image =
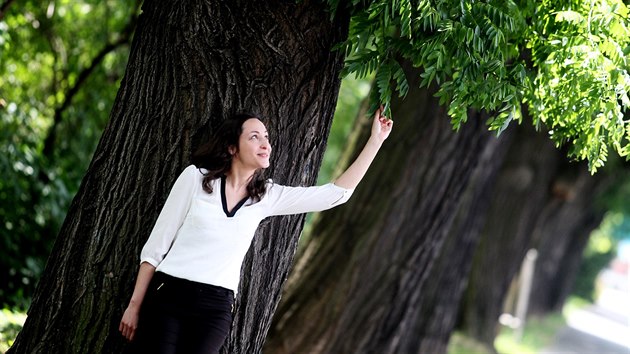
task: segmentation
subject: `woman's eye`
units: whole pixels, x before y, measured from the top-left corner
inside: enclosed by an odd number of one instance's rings
[[[258,137],[257,135],[253,135],[253,137],[252,135],[250,139],[256,139],[257,141]]]

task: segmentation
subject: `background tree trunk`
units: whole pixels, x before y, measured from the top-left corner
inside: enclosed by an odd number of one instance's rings
[[[188,163],[191,150],[208,136],[221,120],[238,110],[250,110],[270,119],[269,130],[275,147],[270,174],[277,182],[291,184],[313,184],[320,164],[337,96],[342,57],[329,49],[346,36],[348,17],[338,17],[331,22],[325,4],[313,0],[298,3],[275,1],[188,1],[146,0],[143,6],[126,73],[106,128],[79,191],[73,201],[34,297],[27,321],[10,353],[114,353],[122,350],[123,340],[117,329],[123,311],[130,297],[138,266],[139,254],[174,180]],[[250,256],[243,270],[245,277],[241,287],[235,324],[225,351],[232,353],[259,353],[304,221],[302,216],[270,219],[259,231],[254,244],[255,254]]]
[[[530,125],[520,125],[495,184],[490,208],[486,217],[480,241],[475,254],[463,306],[462,325],[467,334],[492,348],[496,333],[499,315],[502,313],[504,301],[511,281],[519,269],[522,260],[530,244],[535,224],[547,200],[549,187],[559,165],[560,154],[546,135],[535,131]]]
[[[461,314],[461,327],[471,336],[492,348],[498,328],[498,318],[509,304],[505,304],[510,286],[519,271],[523,259],[528,249],[534,247],[540,251],[536,264],[530,309],[535,313],[544,313],[561,308],[572,287],[590,231],[601,221],[603,215],[594,208],[593,201],[604,187],[606,178],[601,172],[596,176],[589,175],[586,164],[568,163],[563,152],[555,148],[546,138],[544,134],[534,132],[531,127],[521,126],[509,152],[497,182],[489,212],[485,218],[481,241],[477,249]]]
[[[603,216],[603,211],[596,208],[595,199],[606,185],[608,178],[603,170],[593,176],[589,173],[585,163],[565,163],[562,172],[554,182],[551,189],[551,197],[544,209],[533,235],[534,242],[533,246],[538,252],[529,305],[528,313],[534,315],[542,315],[552,312],[561,310],[565,301],[570,294],[579,269],[581,259],[591,232],[601,223]]]
[[[494,137],[488,132],[483,115],[475,113],[459,133],[453,132],[448,116],[430,90],[418,89],[418,73],[406,66],[411,89],[403,102],[395,99],[392,110],[396,115],[396,127],[349,202],[338,210],[322,213],[314,222],[311,232],[287,285],[287,289],[277,313],[265,347],[265,353],[417,353],[424,328],[418,327],[419,318],[425,315],[421,310],[422,295],[426,288],[436,286],[426,281],[453,219],[457,205],[483,150]],[[356,155],[369,135],[369,121],[361,119],[358,136],[352,138],[347,151],[351,157]]]
[[[422,294],[420,307],[423,314],[418,320],[417,326],[424,330],[418,334],[421,339],[417,353],[445,353],[447,348],[452,331],[457,322],[459,306],[466,287],[474,253],[480,237],[486,218],[497,176],[508,149],[513,140],[517,127],[509,127],[499,138],[490,140],[481,155],[480,162],[474,170],[470,181],[457,208],[456,216],[453,225],[448,232],[443,246],[426,282],[433,285],[424,287]]]
[[[419,352],[441,353],[446,351],[449,336],[456,323],[459,305],[468,280],[472,259],[483,229],[488,229],[486,223],[494,223],[500,215],[488,215],[489,205],[511,194],[513,190],[495,189],[497,185],[507,185],[497,181],[497,173],[505,160],[503,155],[509,150],[507,166],[518,166],[515,160],[527,161],[535,155],[526,146],[535,147],[545,134],[533,132],[531,127],[517,126],[509,129],[499,140],[500,146],[493,150],[487,149],[485,153],[492,155],[482,159],[460,204],[457,218],[430,277],[430,283],[438,284],[423,293],[423,306],[428,314],[421,319],[427,323],[428,332],[422,334],[423,339]],[[523,225],[533,231],[529,238],[532,243],[539,238],[541,245],[536,271],[547,268],[545,276],[539,275],[534,277],[534,291],[540,297],[535,300],[546,304],[551,300],[558,307],[562,305],[571,288],[589,232],[601,219],[593,209],[592,203],[600,188],[603,173],[591,177],[584,164],[570,164],[559,152],[548,147],[539,153],[558,154],[558,174],[552,183],[537,187],[531,186],[528,190],[540,189],[546,199],[547,206],[538,215],[533,226]],[[499,300],[491,305],[495,311],[502,311],[505,295]],[[488,332],[492,332],[496,327],[498,317],[493,320],[488,319]],[[500,278],[486,279],[486,285],[491,286],[493,279],[505,287],[505,280]],[[502,205],[512,210],[519,203],[513,199],[509,205]],[[493,339],[485,343],[490,350],[494,350]],[[478,257],[499,258],[492,254],[482,254]],[[517,272],[522,257],[514,261]],[[493,242],[502,235],[494,234],[495,240],[486,235]],[[501,211],[500,206],[494,205],[494,212]],[[544,263],[552,263],[545,267],[539,268]],[[514,242],[526,242],[517,238]],[[490,305],[482,301],[481,306]],[[490,271],[490,263],[486,272]],[[553,286],[550,282],[558,284]]]

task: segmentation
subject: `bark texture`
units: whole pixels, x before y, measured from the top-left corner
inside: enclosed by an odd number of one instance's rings
[[[565,163],[561,173],[553,182],[550,192],[551,197],[545,207],[534,231],[532,245],[538,252],[532,286],[532,290],[529,300],[528,314],[535,315],[543,315],[556,311],[560,311],[565,301],[571,292],[579,269],[580,262],[590,234],[601,222],[604,212],[596,207],[596,198],[606,187],[609,179],[603,170],[593,176],[589,174],[586,163]]]
[[[426,315],[422,306],[423,291],[434,286],[427,281],[436,257],[454,218],[454,212],[485,147],[495,138],[488,132],[482,114],[474,114],[458,134],[453,132],[447,115],[430,90],[416,88],[418,73],[406,67],[411,89],[404,101],[393,101],[396,125],[364,179],[349,202],[338,210],[322,213],[315,221],[310,235],[287,285],[287,289],[276,315],[264,353],[417,353],[425,328],[418,327],[419,319]],[[362,126],[349,144],[348,156],[355,156],[369,135],[369,121],[358,119]]]
[[[423,289],[420,306],[424,315],[418,319],[417,326],[423,330],[419,335],[421,339],[417,353],[445,353],[449,342],[452,331],[457,322],[460,301],[466,289],[474,252],[479,242],[480,236],[490,204],[494,185],[508,149],[513,140],[517,127],[513,126],[507,129],[499,138],[490,140],[481,155],[480,162],[474,170],[469,183],[460,200],[453,225],[448,232],[444,244],[434,265],[431,270],[428,282],[433,286],[427,286]]]
[[[542,210],[547,201],[549,188],[558,169],[561,154],[553,145],[546,135],[535,131],[531,126],[523,125],[516,131],[515,142],[511,145],[494,187],[492,199],[481,234],[481,239],[475,253],[463,307],[463,328],[472,337],[492,348],[497,328],[498,321],[510,283],[519,269],[522,260],[532,240],[532,233]]]
[[[537,248],[539,253],[536,264],[530,309],[534,313],[546,313],[560,308],[571,290],[589,233],[601,220],[602,214],[595,209],[593,202],[604,186],[605,174],[590,175],[585,164],[567,162],[566,152],[555,148],[544,135],[524,126],[520,128],[500,174],[493,196],[492,205],[486,219],[481,241],[475,256],[462,315],[462,326],[468,334],[491,347],[497,332],[498,319],[503,310],[512,311],[508,295],[510,285],[517,275],[526,252],[531,248]]]
[[[485,154],[492,154],[492,159],[483,158],[460,204],[457,218],[431,275],[431,281],[439,285],[423,293],[423,300],[431,315],[422,318],[430,331],[425,333],[419,353],[445,353],[450,333],[456,324],[459,306],[467,284],[472,261],[483,233],[485,243],[504,242],[490,253],[477,254],[479,258],[489,257],[483,270],[476,270],[484,279],[483,286],[471,282],[469,292],[480,292],[480,304],[474,304],[490,313],[500,314],[513,277],[513,273],[495,269],[509,267],[518,271],[523,257],[511,260],[503,252],[512,250],[516,254],[524,253],[535,243],[539,249],[539,258],[534,279],[533,300],[548,305],[561,306],[571,288],[589,232],[601,219],[601,213],[597,213],[593,207],[593,201],[602,189],[603,175],[590,176],[585,165],[568,163],[564,156],[565,152],[558,151],[545,141],[545,134],[534,132],[529,126],[512,126],[499,140],[500,148],[492,150],[487,149]],[[549,178],[541,178],[538,186],[532,185],[526,188],[541,202],[515,210],[523,201],[516,198],[506,204],[496,204],[510,197],[516,183],[507,183],[516,166],[523,168],[543,168],[554,175]],[[520,224],[527,229],[518,237],[508,238],[487,231],[512,212],[517,212],[533,220],[533,224]],[[486,325],[485,331],[477,328],[478,333],[493,333],[498,322],[496,317],[472,326]],[[486,301],[484,296],[493,296],[487,294],[497,294],[494,302]],[[493,352],[493,338],[484,343]],[[558,166],[547,166],[543,161],[557,161]],[[544,160],[537,160],[536,154],[549,154]],[[519,236],[519,230],[507,228],[514,235]],[[491,275],[496,273],[505,275],[505,279]],[[543,203],[544,207],[537,211],[535,206]],[[493,287],[489,289],[478,290],[480,286]],[[545,147],[535,152],[530,151],[541,146]],[[520,252],[514,251],[519,247],[524,247]],[[515,222],[519,218],[515,217],[511,221]],[[500,230],[510,226],[506,224]]]
[[[323,3],[313,1],[295,2],[271,1],[188,1],[146,0],[134,39],[127,70],[106,128],[79,191],[73,201],[34,297],[27,320],[10,353],[113,353],[121,351],[125,342],[117,330],[120,318],[131,294],[138,266],[139,253],[176,177],[188,163],[191,151],[207,138],[220,121],[237,111],[248,110],[269,118],[268,126],[274,147],[270,176],[277,182],[295,185],[314,183],[320,163],[337,97],[342,57],[329,49],[346,36],[347,18],[340,16],[331,21]],[[260,350],[294,253],[303,216],[270,219],[260,228],[246,264],[234,326],[224,353],[256,353]]]

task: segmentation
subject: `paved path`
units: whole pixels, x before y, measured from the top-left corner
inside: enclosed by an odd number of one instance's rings
[[[555,341],[551,346],[541,351],[539,354],[630,354],[630,295],[625,291],[617,291],[609,289],[600,298],[605,301],[600,301],[595,305],[579,310],[573,310],[567,317],[567,325],[557,333]]]

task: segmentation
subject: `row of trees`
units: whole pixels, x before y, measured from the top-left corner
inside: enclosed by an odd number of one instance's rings
[[[484,4],[385,2],[235,2],[146,0],[138,22],[125,75],[98,147],[64,222],[29,311],[29,318],[11,352],[119,352],[124,344],[116,328],[132,287],[138,254],[175,177],[188,162],[190,153],[223,119],[238,110],[253,110],[271,119],[270,130],[276,149],[269,175],[283,184],[313,184],[317,175],[332,118],[344,61],[348,72],[366,73],[376,68],[376,82],[372,102],[382,100],[395,115],[397,129],[348,206],[317,218],[287,286],[284,303],[278,305],[304,220],[302,216],[270,219],[261,226],[245,264],[233,329],[224,351],[232,353],[261,352],[266,335],[268,352],[441,352],[455,324],[487,343],[491,343],[499,311],[525,249],[535,244],[551,251],[546,271],[551,282],[554,268],[573,274],[588,231],[601,219],[601,212],[589,207],[607,175],[590,176],[584,163],[561,167],[567,151],[558,152],[542,133],[508,123],[522,116],[554,128],[553,137],[574,142],[573,155],[589,159],[591,171],[603,165],[609,144],[625,155],[625,121],[618,116],[627,109],[627,8],[620,2],[582,2]],[[346,153],[347,161],[366,137],[365,121],[359,119]],[[540,311],[556,308],[566,294],[570,277],[548,305],[549,296],[541,296]],[[38,21],[49,15],[51,7],[39,5],[29,13]],[[486,121],[503,134],[499,140],[487,131]],[[409,95],[405,100],[391,96],[395,87]],[[136,22],[133,8],[126,12],[131,29]],[[588,49],[591,61],[576,65]],[[562,86],[567,83],[582,90],[571,92]],[[340,42],[346,53],[330,50]],[[460,131],[452,132],[451,118]]]
[[[567,162],[564,151],[557,150],[546,136],[525,125],[511,127],[498,139],[488,132],[481,117],[472,120],[457,133],[453,132],[433,93],[427,89],[411,88],[406,100],[394,100],[392,106],[398,117],[394,142],[387,144],[364,181],[343,211],[329,211],[316,218],[297,259],[265,345],[264,353],[333,352],[408,353],[445,352],[452,329],[458,328],[492,348],[501,314],[513,280],[528,249],[540,249],[530,308],[530,313],[540,315],[559,310],[570,292],[579,270],[579,262],[589,234],[600,222],[604,210],[594,202],[601,199],[602,191],[628,177],[623,171],[612,167],[618,179],[613,183],[610,171],[591,176],[586,163]],[[359,136],[346,152],[351,155],[356,154],[369,133],[369,125],[355,129]],[[407,66],[409,78],[415,69]]]

